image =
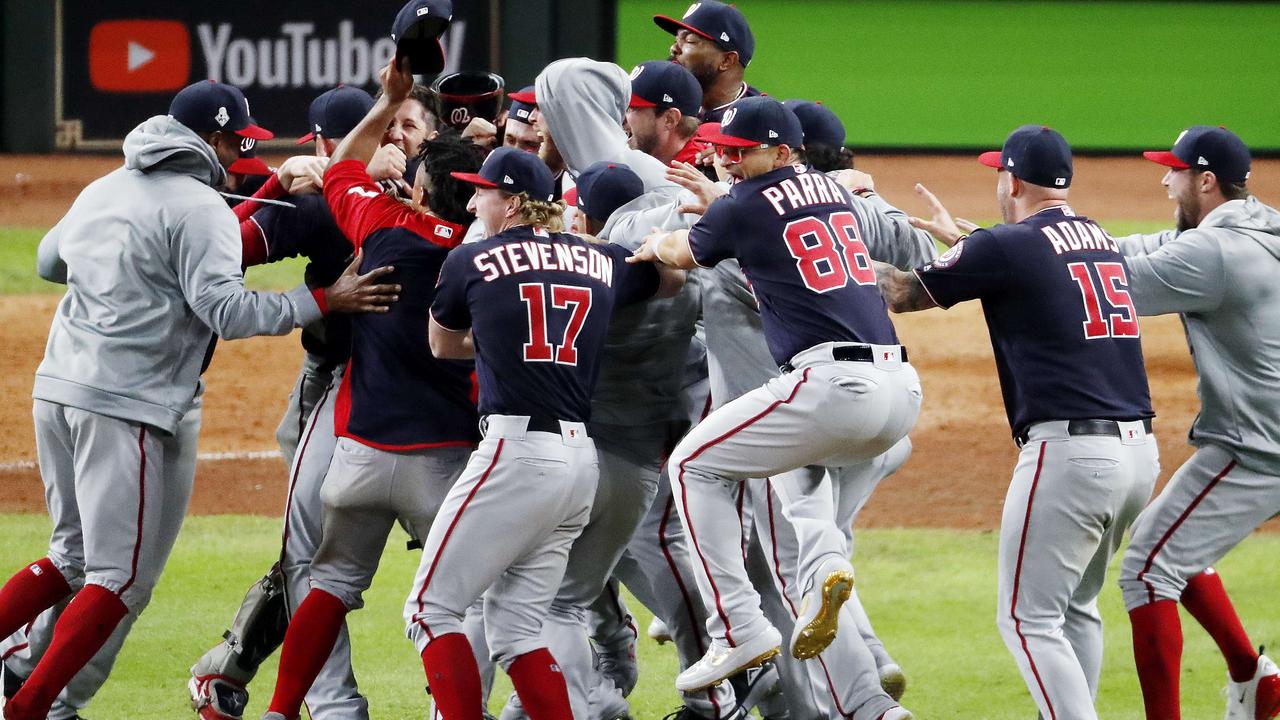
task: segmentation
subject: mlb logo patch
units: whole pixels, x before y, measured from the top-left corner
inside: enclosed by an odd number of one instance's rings
[[[434,230],[435,235],[446,238],[452,238],[454,234],[453,228],[445,225],[437,225]]]

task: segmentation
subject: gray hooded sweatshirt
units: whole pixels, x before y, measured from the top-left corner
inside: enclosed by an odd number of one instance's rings
[[[1280,212],[1252,197],[1226,202],[1209,213],[1198,227],[1181,232],[1167,231],[1152,235],[1135,235],[1116,239],[1128,264],[1130,291],[1140,315],[1181,313],[1197,374],[1201,410],[1191,428],[1188,441],[1197,447],[1212,443],[1226,448],[1242,465],[1259,472],[1280,476],[1280,281]]]
[[[247,292],[243,285],[239,231],[235,216],[214,188],[223,184],[227,176],[211,147],[192,131],[166,115],[143,121],[124,141],[125,165],[86,187],[41,244],[38,270],[47,278],[64,278],[68,288],[55,313],[43,361],[37,370],[32,397],[148,425],[173,433],[196,392],[200,368],[211,330],[226,340],[264,334],[282,335],[322,316],[318,304],[304,285],[286,294]]]
[[[691,195],[665,178],[665,166],[654,157],[629,148],[621,123],[631,95],[629,75],[615,64],[582,58],[554,61],[535,80],[539,109],[571,174],[576,175],[594,162],[608,161],[628,166],[644,181],[645,193],[613,213],[600,235],[602,239],[635,250],[654,226],[664,230],[689,229],[699,216],[683,215],[675,211],[682,199],[693,200]],[[652,300],[616,310],[606,338],[603,361],[593,397],[592,424],[633,427],[667,423],[676,414],[699,306],[699,290],[693,273],[677,297]]]

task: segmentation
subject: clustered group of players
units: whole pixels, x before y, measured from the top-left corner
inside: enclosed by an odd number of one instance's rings
[[[1215,388],[1192,435],[1199,452],[1143,515],[1159,470],[1137,315],[1184,311],[1194,347],[1200,322],[1217,338],[1221,307],[1268,333],[1276,325],[1224,300],[1221,256],[1226,239],[1191,232],[1209,226],[1280,235],[1279,216],[1246,193],[1249,152],[1230,131],[1197,125],[1150,159],[1167,166],[1178,230],[1117,240],[1066,204],[1073,168],[1068,143],[1047,126],[1022,126],[982,162],[997,170],[1002,225],[986,230],[955,219],[922,187],[932,218],[910,218],[875,192],[873,178],[854,169],[843,122],[819,102],[771,99],[744,81],[756,41],[741,10],[710,0],[654,22],[675,37],[667,57],[624,69],[585,58],[556,61],[501,108],[495,87],[458,93],[415,84],[414,72],[438,73],[448,2],[412,0],[395,21],[403,52],[382,71],[379,95],[343,86],[318,95],[306,113],[314,151],[270,168],[256,156],[257,129],[238,89],[199,82],[178,95],[167,118],[204,139],[226,170],[224,187],[238,225],[242,268],[302,255],[308,262],[301,302],[317,306],[270,332],[301,324],[305,360],[276,435],[290,472],[280,561],[250,590],[223,639],[192,666],[189,693],[200,718],[241,719],[258,665],[283,648],[267,718],[367,719],[372,712],[356,685],[344,617],[360,606],[396,522],[423,556],[404,609],[408,635],[423,658],[434,718],[485,718],[496,666],[514,683],[500,718],[627,718],[642,636],[674,645],[680,663],[678,719],[905,718],[906,674],[876,633],[854,590],[851,525],[873,489],[907,460],[923,391],[887,314],[983,300],[1019,459],[1010,488],[1000,540],[999,629],[1043,717],[1092,717],[1102,658],[1097,596],[1109,561],[1133,525],[1121,583],[1134,626],[1135,656],[1148,718],[1178,717],[1179,599],[1218,641],[1229,666],[1228,718],[1270,718],[1280,711],[1280,673],[1245,635],[1211,564],[1274,512],[1274,427],[1245,438],[1219,421]],[[6,718],[74,718],[98,690],[148,593],[126,595],[134,581],[155,584],[186,510],[183,496],[148,552],[134,551],[124,586],[107,584],[128,612],[85,631],[86,609],[60,611],[76,582],[93,584],[94,551],[81,549],[78,569],[56,550],[0,588]],[[198,390],[163,468],[164,482],[189,493],[199,419]],[[41,245],[41,274],[77,289],[77,259],[57,229]],[[619,589],[623,585],[655,616],[639,629]],[[142,504],[132,529],[144,544]],[[1220,531],[1204,544],[1197,522]]]

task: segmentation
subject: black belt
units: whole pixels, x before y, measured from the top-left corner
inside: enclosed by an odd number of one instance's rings
[[[531,416],[527,426],[527,431],[532,431],[547,432],[557,434],[561,434],[561,429],[560,420],[547,417]]]
[[[1109,420],[1072,420],[1068,421],[1067,431],[1070,436],[1102,436],[1121,437],[1120,429],[1117,421]],[[1020,448],[1029,440],[1030,425],[1014,437],[1016,445]],[[1142,420],[1143,428],[1149,435],[1152,431],[1152,420],[1148,418]]]
[[[873,347],[866,345],[843,345],[832,348],[832,358],[837,361],[873,362],[875,359]],[[780,366],[780,370],[784,373],[790,373],[796,369],[789,361]],[[902,363],[908,362],[907,348],[900,346],[899,353]]]

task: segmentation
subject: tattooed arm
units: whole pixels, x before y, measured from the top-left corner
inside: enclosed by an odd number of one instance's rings
[[[915,273],[902,271],[887,263],[874,262],[878,286],[886,302],[892,311],[899,313],[917,311],[937,307],[937,303],[932,299]]]

